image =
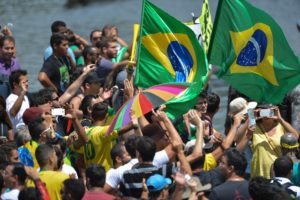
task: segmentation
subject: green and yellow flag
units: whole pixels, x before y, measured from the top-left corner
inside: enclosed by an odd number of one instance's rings
[[[184,94],[167,102],[167,113],[173,118],[185,112],[195,104],[198,95],[202,90],[208,78],[208,65],[206,56],[195,35],[188,27],[179,21],[151,3],[147,0],[143,0],[143,6],[140,33],[140,41],[135,82],[136,85],[142,88],[146,88],[163,83],[176,82],[184,82],[191,83],[190,88],[186,90]]]
[[[143,7],[141,24],[140,41],[135,84],[143,88],[147,88],[154,85],[171,82],[195,82],[199,87],[199,92],[202,88],[203,84],[207,81],[208,65],[205,54],[192,30],[176,19],[146,0],[143,0]]]
[[[216,18],[212,35],[211,45],[208,53],[209,63],[220,66],[219,78],[221,77],[236,89],[250,98],[259,102],[280,103],[285,95],[287,93],[300,83],[300,63],[299,58],[295,56],[278,24],[267,14],[263,11],[253,6],[244,0],[220,0],[217,11]]]
[[[201,10],[201,15],[199,19],[201,27],[202,34],[203,46],[204,49],[206,53],[207,53],[209,46],[209,44],[213,28],[212,20],[211,16],[210,9],[208,2],[208,0],[203,0],[202,11]]]

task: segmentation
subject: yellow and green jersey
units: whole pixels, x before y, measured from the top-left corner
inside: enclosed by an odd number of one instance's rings
[[[85,162],[86,167],[87,166],[91,164],[97,164],[102,165],[105,169],[107,171],[109,170],[112,164],[112,160],[110,154],[110,152],[112,148],[114,139],[116,139],[118,136],[117,132],[114,132],[109,135],[106,135],[109,126],[92,126],[86,129],[86,130],[89,140],[85,145],[80,148],[80,151],[84,150],[83,151],[84,158]]]

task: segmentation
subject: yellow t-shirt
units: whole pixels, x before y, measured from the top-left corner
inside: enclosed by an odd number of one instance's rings
[[[39,168],[39,166],[35,156],[35,152],[37,147],[38,147],[38,143],[32,140],[28,141],[25,145],[24,143],[24,147],[26,147],[30,153],[33,159],[34,168],[37,169]]]
[[[111,133],[110,135],[106,136],[106,132],[107,132],[109,126],[92,126],[86,129],[86,130],[89,140],[84,146],[79,149],[83,148],[85,164],[87,166],[91,164],[97,164],[102,165],[105,169],[107,171],[109,170],[112,164],[112,160],[110,154],[113,144],[113,140],[117,138],[119,133],[115,132]]]
[[[39,177],[41,180],[41,181],[45,183],[47,189],[51,200],[61,200],[61,196],[60,192],[63,187],[63,183],[65,180],[71,178],[65,173],[64,173],[56,171],[50,171],[44,170],[46,171],[40,171],[39,173]],[[30,180],[26,184],[27,187],[35,187],[34,182]]]
[[[251,177],[262,176],[269,179],[270,177],[270,168],[273,163],[281,154],[280,139],[281,137],[284,133],[284,129],[282,125],[279,123],[276,127],[275,134],[270,137],[269,135],[269,142],[265,134],[260,128],[258,125],[253,135],[252,142],[252,152],[253,154],[251,166]],[[272,145],[270,145],[270,141],[271,142]]]
[[[203,168],[204,171],[208,171],[216,167],[217,165],[217,163],[213,155],[211,154],[213,153],[207,153],[206,155],[205,153],[205,158]]]

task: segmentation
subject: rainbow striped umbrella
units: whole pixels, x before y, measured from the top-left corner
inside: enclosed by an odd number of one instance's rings
[[[109,135],[113,130],[117,130],[130,123],[130,110],[132,109],[135,113],[137,117],[140,117],[170,100],[177,96],[178,96],[190,86],[190,83],[170,83],[166,84],[162,84],[151,87],[139,93],[131,99],[126,102],[118,111],[115,116],[107,132]]]

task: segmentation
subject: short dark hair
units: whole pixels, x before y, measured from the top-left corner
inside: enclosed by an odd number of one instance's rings
[[[208,93],[207,96],[207,104],[208,102],[207,109],[207,113],[215,114],[218,111],[220,103],[220,99],[219,95],[216,94],[216,93],[210,92],[212,93]]]
[[[60,45],[63,41],[67,40],[68,41],[67,35],[66,37],[64,34],[58,33],[56,33],[52,35],[50,39],[50,44],[53,49],[54,45]]]
[[[105,183],[106,173],[104,167],[96,164],[91,164],[93,165],[89,165],[86,169],[86,177],[89,178],[89,183],[91,187],[103,187]]]
[[[105,119],[106,116],[108,112],[108,105],[106,103],[102,102],[98,103],[97,103],[93,105],[92,110],[92,118],[94,121],[97,120],[101,120]]]
[[[156,147],[155,142],[151,138],[142,136],[138,139],[136,149],[139,153],[144,163],[145,162],[152,162],[156,152]]]
[[[31,102],[32,106],[36,106],[36,107],[47,103],[52,101],[52,90],[51,92],[50,88],[45,88],[43,89],[42,89],[37,92],[32,93],[31,96],[32,94]]]
[[[77,179],[73,179],[69,178],[71,179],[67,179],[63,182],[65,191],[66,193],[71,194],[71,198],[74,200],[81,200],[83,197],[85,193],[85,187],[82,181],[83,180]]]
[[[224,156],[228,159],[227,160],[229,166],[233,166],[236,174],[239,176],[243,176],[245,172],[247,165],[247,161],[244,155],[236,149],[234,148],[229,148],[224,152]]]
[[[293,168],[293,162],[289,156],[282,156],[278,158],[277,158],[274,163],[273,167],[274,171],[276,177],[287,177]]]
[[[198,98],[208,99],[207,98],[207,92],[203,92],[205,91],[201,92],[198,96]]]
[[[54,148],[50,145],[48,144],[40,144],[37,148],[35,152],[35,155],[38,163],[40,167],[44,167],[47,163],[49,158],[53,153],[54,152],[55,152]]]
[[[25,187],[25,188],[21,190],[18,196],[18,200],[40,200],[40,195],[36,188],[32,187]]]
[[[90,40],[92,43],[92,37],[95,32],[101,32],[101,33],[103,32],[99,29],[95,29],[91,31],[90,36]]]
[[[59,31],[59,27],[66,27],[66,23],[62,21],[54,21],[51,26],[51,32],[53,33],[57,33]]]
[[[114,165],[115,165],[116,161],[116,157],[121,157],[123,156],[125,152],[124,151],[125,146],[124,145],[122,142],[118,142],[120,143],[116,143],[112,148],[110,152],[111,157]]]
[[[126,138],[125,142],[125,146],[126,150],[129,154],[131,157],[132,158],[136,158],[136,148],[137,142],[140,137],[141,136],[131,135],[127,138]]]
[[[18,150],[18,148],[15,142],[13,141],[9,141],[8,143],[4,144],[1,145],[0,148],[4,151],[7,158],[9,158],[11,156],[12,150]]]
[[[155,123],[150,123],[152,124],[149,124],[143,127],[141,131],[142,131],[144,137],[145,136],[152,138],[154,140],[160,140],[163,136],[164,138],[165,133],[165,129],[164,131],[161,126],[159,124]]]
[[[283,187],[279,187],[278,185],[271,184],[269,180],[263,177],[260,176],[252,178],[249,182],[249,187],[248,189],[251,196],[253,200],[262,200],[260,199],[269,200],[280,200],[284,199],[285,200],[292,199],[291,197],[286,191]]]
[[[89,46],[85,46],[82,52],[82,56],[85,58],[88,56],[86,55],[91,55],[92,54],[94,49],[97,50],[96,48],[98,48],[93,46],[87,45]]]
[[[91,109],[92,100],[97,98],[96,97],[95,95],[86,95],[83,99],[80,106],[80,110],[82,110],[83,114],[86,116],[88,113],[88,108],[90,107],[91,110],[92,108]]]
[[[118,30],[116,26],[111,24],[108,24],[104,26],[102,30],[102,34],[104,37],[108,36],[108,34],[111,30],[111,29],[115,28],[118,32]]]
[[[13,71],[9,77],[9,83],[11,88],[14,89],[13,83],[14,85],[14,83],[19,84],[20,82],[20,78],[21,76],[25,76],[27,75],[27,71],[26,70],[22,70],[21,69]]]
[[[0,47],[2,48],[4,45],[4,43],[6,40],[12,42],[14,44],[15,44],[15,40],[13,36],[4,36],[0,38]]]
[[[31,136],[32,140],[37,141],[39,140],[40,136],[40,135],[44,130],[44,126],[43,128],[42,124],[44,120],[44,118],[42,117],[37,117],[36,119],[28,124],[28,129]]]
[[[19,183],[20,184],[25,185],[25,183],[27,176],[26,172],[24,168],[24,165],[20,163],[11,163],[13,164],[9,164],[12,165],[14,167],[12,171],[12,174],[18,177],[17,179]]]
[[[97,42],[96,47],[100,49],[102,53],[103,48],[107,48],[109,47],[109,43],[114,42],[116,41],[112,38],[110,37],[102,37],[101,41]]]

